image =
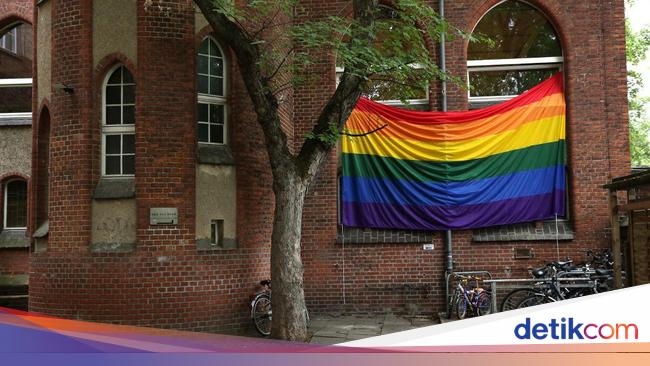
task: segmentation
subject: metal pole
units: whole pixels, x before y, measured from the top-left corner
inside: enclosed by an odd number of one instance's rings
[[[443,112],[447,112],[447,92],[446,69],[446,52],[445,45],[446,35],[443,29],[440,35],[440,47],[439,51],[440,57],[440,69],[443,75],[441,82],[441,108]],[[446,286],[446,302],[449,306],[449,284],[447,280],[448,276],[453,272],[453,263],[452,240],[452,230],[446,230],[445,235],[446,265],[445,288]],[[439,0],[439,15],[442,21],[444,20],[445,14],[444,10],[445,4],[444,0]]]
[[[447,94],[446,67],[446,50],[445,45],[446,35],[443,30],[440,35],[440,68],[443,75],[441,83],[441,108],[443,112],[446,112],[448,108]],[[446,230],[445,239],[447,262],[446,270],[450,273],[453,271],[452,237],[452,230]],[[439,0],[439,13],[441,20],[444,20],[445,16],[444,8],[445,4],[444,0]]]

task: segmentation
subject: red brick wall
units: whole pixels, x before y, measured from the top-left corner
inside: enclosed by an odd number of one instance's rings
[[[0,2],[0,29],[4,28],[17,22],[25,23],[27,29],[32,23],[32,0],[12,0]],[[0,50],[0,78],[31,77],[32,62],[31,55],[26,56],[19,56]],[[29,250],[25,248],[16,248],[14,249],[0,249],[0,275],[6,275],[25,274],[29,272],[28,268]],[[31,91],[29,88],[22,88],[18,100],[16,95],[17,89],[0,90],[0,111],[3,105],[20,106],[21,111],[29,111]],[[21,172],[0,172],[0,180],[3,185],[9,176],[20,176],[29,182],[29,177]],[[27,30],[19,38],[21,45],[31,49],[32,40],[23,37],[31,37],[32,33]],[[0,204],[4,198],[3,187],[0,187]],[[0,221],[4,213],[0,212]],[[12,106],[12,111],[17,111]]]
[[[196,40],[192,13],[187,1],[162,1],[162,8],[138,6],[138,60],[131,60],[136,84],[136,195],[138,211],[137,246],[131,253],[89,253],[91,195],[99,176],[98,135],[98,81],[105,75],[93,69],[91,12],[88,1],[73,0],[53,2],[53,81],[74,86],[74,95],[55,92],[50,102],[51,124],[50,235],[47,252],[32,254],[30,309],[54,315],[109,322],[200,330],[237,331],[248,324],[247,298],[256,282],[268,275],[273,202],[270,173],[262,135],[234,61],[230,55],[230,119],[231,147],[237,163],[237,249],[197,253],[194,237],[196,144],[194,70]],[[567,86],[572,217],[576,233],[573,241],[560,243],[560,255],[580,258],[580,249],[607,246],[609,238],[606,193],[600,186],[611,178],[629,171],[623,35],[623,1],[561,4],[555,0],[532,1],[549,14],[563,40]],[[307,199],[303,225],[303,256],[305,268],[305,290],[310,311],[320,312],[337,308],[418,312],[440,311],[443,300],[444,251],[441,233],[434,235],[435,251],[423,251],[421,244],[337,244],[337,202],[336,163],[334,152]],[[555,242],[473,243],[470,230],[453,233],[456,270],[489,269],[496,277],[524,275],[526,268],[556,257]],[[323,52],[312,70],[313,80],[293,92],[293,114],[285,106],[282,113],[285,131],[293,134],[294,147],[298,147],[335,85],[334,56]],[[495,0],[465,0],[448,2],[447,15],[454,24],[469,31]],[[349,12],[349,2],[304,0],[307,10],[299,16],[307,18]],[[179,226],[149,227],[149,208],[170,206],[179,208]],[[461,38],[447,44],[448,68],[456,75],[465,75],[465,43]],[[450,84],[449,105],[451,110],[467,109],[466,91]],[[531,260],[513,260],[512,247],[532,247],[537,256]],[[432,93],[432,105],[437,105],[436,93]],[[171,17],[165,14],[166,7],[172,7]]]
[[[28,273],[29,269],[29,251],[22,248],[4,248],[0,250],[0,276],[24,274]]]
[[[7,0],[0,3],[0,29],[15,22],[23,22],[32,24],[32,20],[33,0]]]
[[[54,3],[53,28],[57,30],[53,47],[53,82],[64,82],[76,88],[72,96],[57,91],[50,102],[52,139],[50,143],[52,175],[50,182],[50,234],[47,252],[31,254],[30,310],[54,315],[106,322],[210,331],[236,332],[249,325],[248,299],[257,282],[269,277],[270,235],[273,204],[268,160],[263,144],[263,138],[235,63],[229,56],[229,93],[231,148],[237,163],[237,250],[197,251],[194,230],[195,221],[196,103],[194,65],[197,40],[194,34],[194,14],[187,1],[169,1],[145,10],[140,2],[138,9],[138,60],[128,60],[119,55],[119,45],[115,45],[115,55],[104,60],[94,71],[89,51],[92,38],[90,13],[84,2],[65,2]],[[138,214],[136,250],[129,253],[89,253],[91,196],[100,174],[99,126],[101,113],[101,81],[110,67],[119,62],[124,63],[133,73],[136,84],[136,195]],[[173,226],[149,227],[149,211],[150,207],[178,207],[180,224]],[[164,12],[167,6],[173,7],[170,20]]]
[[[560,257],[570,256],[577,261],[584,260],[583,249],[608,247],[610,235],[606,192],[600,187],[613,177],[630,173],[628,141],[624,29],[624,6],[622,0],[597,3],[538,0],[529,2],[546,13],[561,36],[565,59],[566,92],[568,105],[568,133],[570,168],[570,210],[575,233],[575,240],[560,243]],[[336,170],[332,160],[309,197],[303,222],[303,257],[305,261],[305,290],[310,310],[317,312],[337,307],[364,310],[389,309],[406,312],[416,309],[429,312],[442,310],[444,288],[443,281],[445,266],[443,233],[434,236],[435,251],[424,251],[420,244],[336,244]],[[471,231],[453,232],[455,270],[488,270],[496,277],[527,276],[526,269],[556,258],[555,241],[473,243]],[[482,15],[500,1],[496,0],[447,1],[446,14],[451,23],[470,32]],[[296,91],[296,131],[305,131],[330,89],[321,85],[309,85]],[[466,81],[466,41],[460,37],[447,44],[447,67],[451,73]],[[448,87],[449,110],[467,110],[467,91],[451,83]],[[313,1],[307,3],[314,14],[337,13],[342,5]],[[528,260],[513,260],[514,247],[532,248],[536,258]],[[334,65],[319,65],[318,72],[328,72],[332,76]],[[434,85],[432,95],[432,105],[438,104]],[[432,0],[431,5],[437,8],[437,2]]]

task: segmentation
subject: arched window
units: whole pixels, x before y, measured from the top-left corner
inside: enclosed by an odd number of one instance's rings
[[[104,84],[103,93],[102,143],[102,176],[133,176],[135,171],[135,85],[131,73],[123,66],[116,66],[108,75]]]
[[[473,32],[488,37],[494,44],[471,42],[468,47],[468,69],[469,99],[471,108],[477,108],[507,100],[522,93],[561,70],[563,59],[559,38],[551,23],[539,10],[524,2],[512,0],[508,0],[500,3],[487,12],[478,23]]]
[[[17,27],[13,27],[0,37],[0,48],[2,48],[13,53],[17,53]]]
[[[206,37],[201,43],[198,51],[197,60],[197,89],[198,93],[197,104],[198,140],[201,143],[218,144],[227,144],[226,71],[224,54],[219,44],[209,37]]]
[[[8,180],[5,185],[4,190],[4,218],[3,227],[6,229],[25,229],[27,225],[27,182],[21,179]]]

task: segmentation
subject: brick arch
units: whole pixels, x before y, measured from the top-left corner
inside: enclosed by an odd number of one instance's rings
[[[48,99],[44,99],[41,103],[33,125],[35,128],[34,135],[36,138],[32,148],[33,154],[37,158],[33,160],[32,177],[30,187],[29,205],[30,207],[28,225],[29,230],[35,229],[44,222],[43,217],[47,217],[48,210],[49,184],[49,178],[48,174],[50,165],[49,153],[50,149],[52,126],[52,117],[51,110]],[[44,119],[47,115],[47,124],[44,126]]]
[[[194,54],[196,54],[199,46],[203,39],[209,36],[215,39],[219,44],[221,48],[224,53],[224,57],[226,61],[227,71],[229,75],[232,71],[231,66],[235,57],[227,42],[216,32],[213,31],[212,27],[209,25],[204,27],[195,34],[195,38],[194,42],[195,46],[195,50]]]
[[[562,6],[557,0],[506,0],[509,1],[518,1],[529,4],[539,10],[550,22],[560,39],[560,44],[566,59],[566,50],[569,50],[571,46],[571,41],[569,37],[569,32],[566,32],[565,29],[573,29],[573,24],[570,18],[560,17]],[[463,30],[469,32],[473,31],[477,24],[488,11],[500,3],[504,2],[504,0],[476,0],[467,8],[475,10],[468,11],[465,17],[465,25],[468,27]],[[467,47],[469,40],[465,40],[464,49],[466,58]]]
[[[30,178],[29,176],[23,173],[15,171],[10,171],[0,176],[0,183],[3,184],[8,181],[14,179],[21,179],[27,181],[25,182],[29,182]]]
[[[50,102],[48,98],[46,97],[41,101],[40,105],[37,110],[38,110],[38,114],[35,116],[38,118],[40,118],[41,113],[44,109],[48,109],[46,110],[51,111]]]
[[[0,29],[1,29],[13,23],[18,22],[26,23],[30,25],[33,25],[32,15],[33,16],[33,0],[14,0],[6,1],[0,1]]]
[[[137,69],[134,63],[127,57],[123,54],[118,52],[114,52],[105,56],[100,60],[95,68],[94,74],[95,88],[96,89],[101,86],[106,75],[115,65],[121,64],[125,66],[133,76],[137,87],[138,81],[138,74]]]
[[[0,29],[4,29],[6,27],[15,23],[23,23],[32,26],[32,23],[28,20],[18,14],[10,14],[6,15],[0,19]]]

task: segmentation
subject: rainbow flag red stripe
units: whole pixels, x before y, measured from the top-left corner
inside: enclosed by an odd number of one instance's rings
[[[429,230],[466,229],[546,219],[564,215],[566,182],[565,106],[562,74],[558,73],[527,92],[509,101],[483,109],[464,112],[423,112],[398,109],[361,98],[346,124],[348,135],[342,138],[342,221],[345,226]]]

